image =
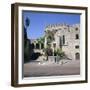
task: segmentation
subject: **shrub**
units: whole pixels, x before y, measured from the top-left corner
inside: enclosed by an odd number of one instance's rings
[[[61,57],[65,56],[65,53],[61,50],[63,49],[59,48],[55,50],[56,55]]]

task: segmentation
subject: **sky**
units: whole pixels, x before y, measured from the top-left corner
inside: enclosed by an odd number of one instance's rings
[[[29,18],[30,22],[30,24],[28,28],[27,29],[27,33],[28,39],[36,39],[42,37],[44,35],[45,27],[50,24],[60,24],[65,23],[71,25],[80,23],[80,14],[74,14],[60,13],[49,13],[45,12],[41,13],[42,12],[28,11],[24,11],[22,12],[24,23],[25,26],[25,21],[27,17]]]

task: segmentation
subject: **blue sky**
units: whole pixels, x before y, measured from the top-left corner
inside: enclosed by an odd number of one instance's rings
[[[47,26],[49,24],[56,24],[65,23],[70,25],[80,23],[80,15],[78,14],[68,14],[64,13],[66,14],[62,13],[52,13],[42,12],[44,13],[37,12],[33,11],[35,12],[29,11],[23,11],[22,15],[23,15],[24,22],[25,24],[25,20],[27,16],[30,20],[30,24],[28,28],[27,29],[27,35],[29,39],[36,39],[44,35],[45,26]]]

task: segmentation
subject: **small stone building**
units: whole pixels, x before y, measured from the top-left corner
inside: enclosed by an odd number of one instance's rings
[[[45,31],[46,32],[48,30],[52,32],[54,32],[54,40],[50,43],[51,45],[52,50],[54,48],[62,48],[62,52],[63,50],[64,52],[67,56],[69,59],[76,60],[80,60],[80,24],[71,25],[63,24],[52,24],[54,25],[50,25],[46,26]],[[48,46],[47,45],[47,37],[45,37],[45,40],[44,47]]]

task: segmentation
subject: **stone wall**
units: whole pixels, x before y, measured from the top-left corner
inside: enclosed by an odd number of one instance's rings
[[[47,26],[45,30],[48,31],[46,30],[55,31],[54,37],[55,39],[51,44],[51,45],[53,49],[53,44],[52,46],[53,42],[56,43],[56,48],[61,48],[60,45],[62,45],[62,50],[64,51],[68,58],[73,59],[71,60],[76,60],[75,54],[78,53],[80,53],[80,25],[79,24],[71,25],[63,24],[60,24],[56,25],[51,25]],[[65,38],[65,43],[64,44],[62,43],[63,39],[63,35]],[[61,38],[61,43],[60,41]]]

